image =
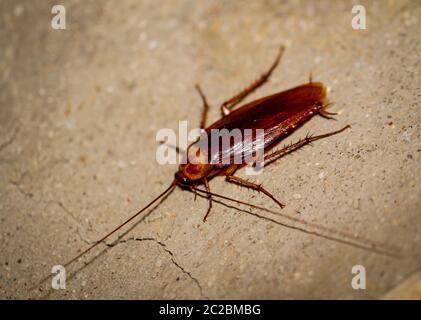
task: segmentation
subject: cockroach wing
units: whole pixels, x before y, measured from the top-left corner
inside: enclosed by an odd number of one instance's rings
[[[266,152],[278,143],[287,135],[308,120],[320,110],[326,103],[326,87],[321,83],[316,82],[303,85],[256,100],[245,105],[233,111],[228,115],[217,121],[206,129],[209,150],[208,157],[210,164],[216,164],[220,165],[238,163],[238,159],[248,159],[260,151]],[[222,136],[228,132],[231,136],[229,143],[212,144],[216,141],[215,136],[218,132]],[[263,129],[263,141],[256,139],[259,133],[258,129]],[[238,140],[238,131],[243,136]]]

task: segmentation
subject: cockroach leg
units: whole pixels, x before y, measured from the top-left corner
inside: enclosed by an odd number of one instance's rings
[[[312,84],[313,80],[312,82],[313,78],[312,73],[310,70],[309,77],[309,84]]]
[[[278,65],[284,51],[285,47],[281,46],[278,54],[274,62],[269,69],[263,74],[259,78],[246,88],[233,97],[226,101],[221,104],[221,110],[222,116],[227,116],[235,106],[245,98],[249,94],[264,84],[269,78],[272,73]]]
[[[321,116],[326,119],[331,120],[336,120],[334,121],[338,120],[330,115],[336,115],[336,113],[329,113],[326,111],[320,110],[322,111],[319,111],[320,116]]]
[[[199,94],[202,100],[203,104],[203,108],[200,125],[200,128],[203,129],[206,127],[206,122],[208,114],[209,109],[209,105],[208,103],[205,95],[198,84],[197,83],[195,87]]]
[[[232,183],[236,184],[240,186],[255,190],[263,193],[269,197],[275,202],[282,208],[285,206],[274,197],[273,195],[260,185],[243,179],[232,175],[228,175],[227,177],[226,175],[226,181]]]
[[[337,115],[337,113],[329,112],[326,110],[330,105],[331,107],[332,103],[328,103],[325,105],[318,111],[321,116],[327,119],[332,120],[338,120],[335,118],[331,116],[333,115]]]
[[[332,132],[320,135],[314,136],[309,135],[295,143],[289,145],[279,150],[273,152],[269,154],[265,155],[264,162],[265,160],[265,166],[294,151],[295,151],[308,144],[310,144],[315,141],[321,139],[340,133],[349,128],[350,128],[350,125],[348,125],[343,128],[339,130]]]
[[[158,141],[160,145],[165,144],[170,148],[171,148],[175,150],[177,154],[184,153],[184,150],[177,146],[171,145],[173,144],[168,144],[164,141]]]
[[[197,199],[198,193],[197,194],[197,189],[195,188],[190,188],[190,189],[194,194],[194,201],[198,200]]]
[[[205,216],[204,215],[203,222],[205,222],[212,208],[212,196],[213,195],[209,194],[211,192],[209,184],[207,179],[204,179],[204,183],[207,193],[208,191],[208,197],[207,197],[209,202],[208,209]]]

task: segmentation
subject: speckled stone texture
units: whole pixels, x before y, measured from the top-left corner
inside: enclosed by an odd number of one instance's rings
[[[107,1],[60,1],[66,8],[67,30],[51,29],[51,8],[56,1],[0,0],[0,298],[139,298],[143,299],[174,298],[364,299],[381,298],[421,268],[421,230],[420,60],[421,1],[416,1]],[[194,89],[194,83],[200,83],[211,105],[210,121],[218,120],[220,103],[246,86],[271,64],[281,43],[288,46],[281,63],[267,84],[249,97],[248,101],[304,83],[312,71],[314,80],[321,81],[330,88],[329,99],[335,103],[329,110],[338,113],[336,121],[315,117],[284,142],[297,141],[308,133],[326,133],[350,123],[352,130],[316,143],[267,167],[262,175],[248,178],[262,184],[287,205],[283,214],[398,247],[402,257],[394,258],[303,233],[216,203],[207,223],[202,222],[208,202],[178,188],[162,203],[151,211],[116,242],[116,236],[67,270],[67,290],[50,290],[49,281],[36,290],[28,290],[57,264],[63,263],[116,226],[162,191],[170,182],[177,167],[173,165],[162,166],[155,161],[157,131],[162,128],[178,129],[178,120],[188,120],[190,130],[198,125],[201,112],[201,101]],[[222,177],[210,182],[213,191],[278,210],[277,206],[262,195],[226,183]],[[366,7],[367,30],[355,30],[351,27],[352,7],[359,2]],[[351,286],[353,265],[362,265],[366,268],[367,290],[354,290]],[[260,211],[263,216],[284,222],[288,220]]]

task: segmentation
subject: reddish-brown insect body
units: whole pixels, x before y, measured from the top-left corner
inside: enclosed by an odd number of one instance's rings
[[[313,116],[317,114],[327,105],[326,96],[326,87],[321,83],[317,82],[299,86],[292,89],[274,94],[249,103],[233,111],[205,129],[208,139],[211,140],[209,136],[212,129],[226,129],[230,131],[234,129],[238,129],[242,131],[249,129],[255,130],[260,129],[264,129],[264,145],[262,145],[265,153],[271,149],[285,137]],[[237,164],[232,163],[223,165],[220,160],[215,163],[209,163],[208,158],[217,158],[222,161],[221,153],[230,153],[232,161],[236,154],[245,152],[241,145],[238,149],[234,143],[229,146],[234,151],[220,149],[216,150],[217,154],[208,155],[205,160],[201,152],[193,156],[195,160],[194,164],[190,163],[180,165],[179,170],[176,174],[177,183],[186,184],[194,184],[203,183],[204,179],[209,179],[216,175],[223,175],[227,176],[239,168],[244,166],[247,163]],[[188,150],[194,153],[199,149],[194,147],[199,143],[195,143],[190,146]],[[244,146],[248,141],[243,140],[239,142]]]

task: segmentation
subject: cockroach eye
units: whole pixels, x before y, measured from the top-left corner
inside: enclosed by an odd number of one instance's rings
[[[184,187],[188,187],[191,183],[191,181],[186,177],[184,175],[181,171],[179,171],[175,173],[174,177],[177,184],[178,185],[183,188]]]

